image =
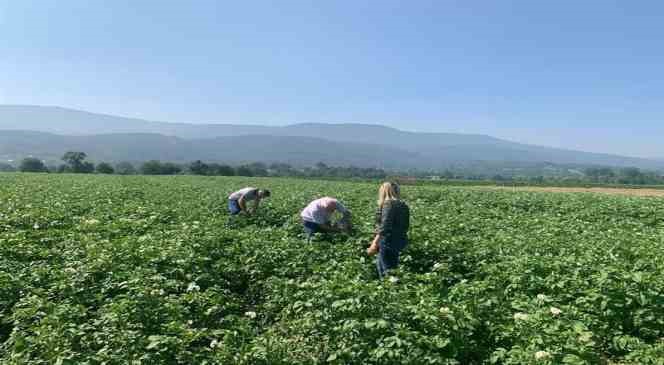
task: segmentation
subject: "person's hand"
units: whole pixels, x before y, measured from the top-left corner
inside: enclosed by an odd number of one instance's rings
[[[372,244],[368,247],[366,251],[368,256],[372,256],[379,252],[379,247],[377,243],[376,242],[372,242]]]

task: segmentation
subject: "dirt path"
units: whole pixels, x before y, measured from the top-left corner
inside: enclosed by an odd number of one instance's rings
[[[569,193],[596,193],[620,195],[648,197],[664,197],[664,189],[646,189],[648,188],[641,189],[635,188],[631,189],[625,188],[586,188],[564,187],[530,187],[524,186],[520,187],[494,186],[482,186],[476,188],[494,190],[519,191],[544,192]]]

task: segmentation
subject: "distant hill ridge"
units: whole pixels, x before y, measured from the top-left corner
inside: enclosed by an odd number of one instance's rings
[[[272,126],[216,123],[200,124],[149,121],[140,119],[99,114],[58,107],[42,106],[0,105],[0,130],[31,130],[66,135],[86,135],[116,133],[154,133],[191,139],[217,137],[249,135],[318,136],[324,132],[327,139],[368,143],[375,143],[379,139],[391,141],[406,136],[419,138],[433,143],[464,144],[471,142],[497,142],[502,140],[488,136],[468,134],[407,132],[380,125],[351,123],[328,124],[318,123],[300,123],[284,126]]]
[[[298,164],[311,164],[320,161],[335,165],[355,165],[363,167],[408,168],[432,169],[443,168],[451,164],[473,161],[520,162],[548,162],[558,164],[629,166],[659,170],[664,169],[664,161],[576,151],[516,143],[484,135],[447,133],[423,133],[403,131],[385,126],[365,124],[337,124],[303,123],[279,127],[254,125],[166,123],[92,113],[57,107],[0,105],[0,157],[32,155],[56,156],[67,150],[78,149],[86,151],[93,159],[113,160],[158,158],[163,160],[184,161],[199,159],[233,162],[262,161],[277,161]]]

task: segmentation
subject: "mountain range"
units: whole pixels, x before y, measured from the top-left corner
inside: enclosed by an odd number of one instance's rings
[[[621,167],[630,166],[653,170],[664,170],[664,161],[561,149],[517,143],[484,135],[448,133],[424,133],[404,131],[379,125],[302,123],[284,126],[168,123],[98,114],[57,107],[0,105],[0,159],[11,160],[31,155],[46,159],[57,160],[66,150],[83,150],[94,160],[119,161],[123,160],[138,161],[153,159],[177,162],[200,160],[234,163],[258,161],[269,162],[285,162],[297,165],[310,165],[320,162],[332,165],[349,165],[395,169],[441,169],[453,165],[477,162],[505,164],[544,163],[581,166],[598,165]]]

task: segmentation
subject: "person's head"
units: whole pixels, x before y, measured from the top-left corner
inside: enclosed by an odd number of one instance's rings
[[[321,206],[327,211],[331,213],[335,211],[337,207],[337,200],[333,198],[327,197],[323,198],[322,199]]]
[[[393,182],[385,182],[380,186],[379,190],[378,205],[382,207],[386,200],[396,200],[400,199],[400,188],[398,184]]]
[[[261,198],[266,198],[271,196],[271,192],[269,190],[265,189],[265,190],[262,189],[258,191],[258,196]]]

